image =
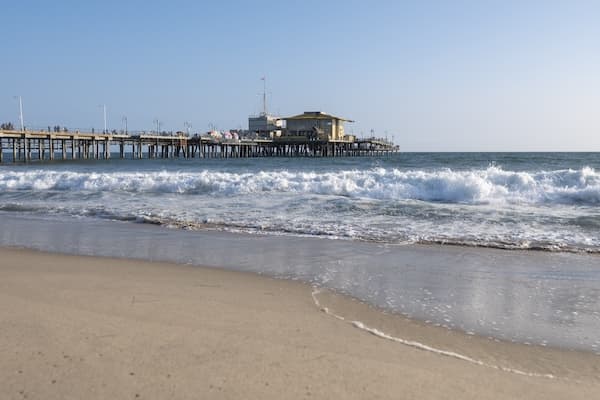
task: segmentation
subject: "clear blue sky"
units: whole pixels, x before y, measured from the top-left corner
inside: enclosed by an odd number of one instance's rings
[[[130,129],[152,129],[152,120],[159,118],[167,130],[183,130],[183,121],[192,121],[194,131],[206,131],[210,122],[220,129],[247,127],[247,115],[260,111],[261,76],[267,75],[270,109],[284,116],[308,110],[322,110],[357,120],[346,129],[359,135],[374,129],[377,135],[391,134],[405,151],[600,150],[600,1],[441,1],[437,2],[363,1],[173,1],[156,3],[149,1],[17,1],[3,2],[0,42],[3,55],[0,65],[0,121],[18,122],[18,103],[12,96],[22,95],[27,126],[63,125],[70,127],[102,129],[102,109],[97,105],[107,104],[109,128],[121,129],[121,115],[127,115]]]

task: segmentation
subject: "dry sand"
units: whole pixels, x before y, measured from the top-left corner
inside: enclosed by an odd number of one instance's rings
[[[333,317],[314,304],[313,289],[304,284],[215,269],[139,261],[49,254],[17,249],[0,249],[0,399],[294,399],[298,398],[339,399],[500,399],[591,399],[600,398],[600,355],[502,343],[436,328],[374,310],[359,302],[327,292],[314,295],[320,304],[346,320]],[[394,337],[410,340],[464,355],[475,362],[417,348],[368,333],[350,323],[357,319]]]

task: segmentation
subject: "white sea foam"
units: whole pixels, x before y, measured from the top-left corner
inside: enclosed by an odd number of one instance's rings
[[[313,301],[318,308],[325,313],[339,320],[348,322],[353,326],[380,338],[388,340],[421,350],[439,354],[439,355],[456,359],[481,366],[495,369],[514,374],[540,378],[554,379],[555,375],[525,371],[509,367],[492,364],[452,351],[437,348],[417,341],[409,340],[390,335],[375,328],[368,326],[360,321],[352,320],[348,320],[344,317],[333,312],[329,309],[321,305],[317,296],[321,291],[316,287],[311,293]]]
[[[431,171],[375,168],[367,170],[352,170],[329,172],[262,171],[251,173],[218,172],[206,170],[195,172],[119,172],[89,173],[69,171],[35,170],[0,171],[0,191],[94,191],[232,195],[258,193],[288,193],[329,195],[380,200],[413,200],[468,204],[561,204],[600,205],[600,172],[588,167],[577,170],[564,170],[533,172],[506,171],[496,166],[491,166],[485,169],[463,170],[440,169]]]
[[[154,170],[143,172],[111,169],[86,173],[83,169],[0,169],[0,211],[71,215],[159,224],[171,227],[190,229],[214,228],[234,231],[317,236],[394,243],[438,243],[511,249],[535,249],[553,251],[600,252],[600,240],[596,232],[600,227],[600,217],[597,206],[600,202],[600,174],[591,168],[530,172],[505,171],[495,165],[482,169],[460,170],[443,169],[429,170],[403,170],[392,168],[379,168],[326,171],[290,171],[274,169],[251,172],[199,170]]]

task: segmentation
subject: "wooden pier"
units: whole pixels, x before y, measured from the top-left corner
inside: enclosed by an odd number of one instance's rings
[[[370,139],[326,141],[300,137],[290,137],[286,136],[270,139],[216,139],[209,136],[179,136],[133,135],[32,131],[16,131],[0,130],[0,163],[8,161],[6,154],[10,155],[10,162],[28,162],[48,160],[90,160],[109,159],[117,152],[110,149],[118,149],[118,157],[138,159],[147,158],[240,158],[263,157],[327,157],[372,156],[386,155],[398,151],[394,145],[384,140]]]

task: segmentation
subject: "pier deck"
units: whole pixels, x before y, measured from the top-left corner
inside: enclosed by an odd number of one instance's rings
[[[340,140],[334,141],[313,140],[308,138],[288,137],[281,137],[270,139],[216,139],[209,136],[175,136],[107,134],[72,132],[18,131],[0,130],[0,163],[5,162],[6,152],[10,157],[10,162],[27,162],[49,160],[67,160],[108,159],[118,151],[118,158],[235,158],[266,157],[325,157],[385,155],[397,151],[397,147],[386,141],[378,139],[361,139],[353,141]]]

